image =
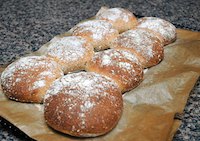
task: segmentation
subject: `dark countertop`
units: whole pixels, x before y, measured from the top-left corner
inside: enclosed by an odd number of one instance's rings
[[[0,65],[8,64],[17,58],[31,52],[39,49],[41,45],[47,42],[55,36],[68,30],[80,21],[95,15],[101,6],[118,7],[122,7],[130,10],[137,16],[151,16],[163,18],[173,23],[178,28],[182,28],[200,32],[200,0],[150,0],[152,1],[145,0],[141,1],[137,0],[105,0],[101,1],[87,0],[88,1],[80,0],[61,0],[57,1],[53,0],[1,0],[0,3]],[[200,140],[200,90],[200,78],[192,91],[184,111],[182,122],[183,122],[174,138],[174,141],[185,140]],[[5,123],[0,120],[0,140],[27,140],[22,137],[16,136],[14,132],[12,132],[4,126]]]

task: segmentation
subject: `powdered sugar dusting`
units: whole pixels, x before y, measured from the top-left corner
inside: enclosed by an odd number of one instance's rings
[[[110,56],[108,55],[104,55],[102,58],[102,64],[101,62],[102,66],[109,65],[111,62],[112,61]]]
[[[20,82],[21,80],[21,78],[16,78],[16,82]]]
[[[110,33],[117,32],[115,29],[113,29],[112,25],[109,23],[105,21],[101,20],[89,20],[91,21],[86,21],[78,24],[73,28],[70,30],[73,34],[74,35],[76,35],[76,33],[82,33],[91,32],[92,35],[91,35],[94,40],[102,40],[105,36],[106,35],[108,34],[109,36]]]
[[[148,60],[153,57],[153,47],[155,42],[156,41],[151,39],[151,33],[150,33],[144,29],[140,28],[138,28],[134,30],[129,30],[121,34],[113,43],[113,48],[117,48],[119,43],[122,47],[133,49],[137,52],[141,54]]]
[[[132,62],[137,63],[135,64],[140,64],[140,63],[136,56],[133,54],[127,51],[123,51],[119,50],[119,51],[124,57]]]
[[[94,71],[98,70],[99,73],[101,73],[101,69],[103,74],[113,79],[122,85],[131,85],[132,87],[133,83],[134,83],[141,80],[143,74],[142,73],[142,69],[140,64],[138,60],[135,56],[135,55],[130,53],[130,52],[124,50],[120,50],[111,49],[96,53],[93,58],[91,62],[88,64],[87,69],[90,71]],[[95,68],[94,70],[92,69]]]
[[[47,98],[52,95],[55,95],[62,91],[66,94],[78,97],[81,99],[87,99],[91,96],[98,96],[99,94],[104,95],[102,94],[107,92],[105,91],[110,87],[116,87],[115,83],[108,78],[106,78],[98,74],[90,72],[78,72],[80,73],[75,73],[66,75],[63,77],[55,81],[49,90],[48,90],[46,95],[45,98]],[[65,92],[65,88],[67,88],[66,90]]]
[[[41,87],[44,87],[46,83],[46,81],[44,80],[38,80],[40,81],[35,81],[33,84],[32,90],[37,89]]]
[[[86,101],[85,101],[83,105],[80,106],[81,110],[81,112],[89,111],[87,110],[90,109],[94,106],[95,106],[95,102],[91,102],[90,100]],[[82,112],[82,114],[83,114],[83,113]],[[83,118],[83,115],[82,116]]]
[[[60,74],[61,77],[63,74],[63,73],[56,62],[55,62],[51,59],[44,56],[28,56],[30,57],[25,57],[18,60],[9,65],[3,72],[1,76],[1,82],[3,86],[7,88],[7,90],[11,90],[12,88],[12,86],[16,86],[17,84],[22,82],[26,82],[27,86],[28,86],[30,91],[41,87],[44,87],[46,83],[45,80],[46,77],[57,77],[55,76]],[[58,72],[55,71],[57,70]]]
[[[127,62],[119,62],[119,64],[118,64],[120,68],[129,70],[133,69],[133,71],[135,70],[131,67],[133,66],[129,63]]]
[[[42,78],[43,77],[47,76],[52,77],[53,75],[54,74],[50,71],[44,71],[39,74]]]
[[[65,37],[59,38],[55,41],[50,43],[49,47],[48,48],[48,52],[47,50],[46,54],[52,57],[54,57],[58,58],[62,61],[73,61],[77,60],[81,58],[85,55],[86,51],[85,45],[86,41],[86,40],[80,37],[72,36],[68,36],[70,37]]]
[[[118,87],[116,83],[109,78],[106,77],[93,72],[80,72],[78,73],[74,73],[66,75],[61,78],[57,80],[53,83],[45,96],[45,102],[48,98],[50,101],[53,100],[53,95],[64,94],[69,96],[66,97],[68,97],[63,104],[66,104],[69,110],[73,113],[73,109],[78,106],[80,110],[77,117],[80,121],[79,125],[82,129],[85,128],[86,120],[86,115],[91,109],[95,108],[96,104],[98,104],[98,101],[105,98],[105,97],[114,103],[114,101],[117,99],[113,99],[111,95],[107,92],[111,89],[112,90],[118,91]],[[72,125],[72,130],[75,131],[80,130],[73,126]],[[46,106],[49,103],[45,103]],[[69,113],[69,118],[71,118]],[[79,102],[77,105],[77,101]],[[73,100],[70,99],[73,98]]]
[[[97,59],[101,59],[101,64],[102,68],[104,66],[108,66],[112,65],[120,67],[121,69],[130,70],[135,70],[132,67],[132,65],[126,61],[131,61],[129,62],[139,64],[139,62],[137,58],[132,54],[126,51],[120,50],[108,49],[110,50],[106,50],[101,52],[96,53],[94,57],[93,58],[93,62],[97,61],[95,60]]]
[[[113,21],[120,20],[118,19],[125,21],[123,22],[128,22],[130,17],[132,16],[131,13],[121,8],[112,8],[108,9],[98,13],[96,16],[97,19],[107,19]]]
[[[165,20],[154,17],[146,17],[139,19],[139,23],[138,27],[140,27],[147,28],[159,33],[163,36],[165,40],[170,41],[175,39],[176,37],[176,27],[172,24],[167,21],[165,21]]]

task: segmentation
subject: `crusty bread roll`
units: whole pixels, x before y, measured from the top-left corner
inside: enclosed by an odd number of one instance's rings
[[[75,36],[80,36],[84,38],[89,42],[91,43],[95,50],[101,50],[109,48],[109,43],[119,35],[117,34],[119,34],[117,30],[113,28],[113,27],[109,22],[102,20],[88,20],[90,21],[85,21],[78,24],[69,31],[70,32]]]
[[[80,70],[83,70],[87,61],[91,60],[92,57],[94,52],[93,49],[93,48],[84,38],[75,36],[66,36],[68,37],[64,37],[55,39],[51,42],[50,43],[46,52],[46,56],[51,57],[57,62],[60,64],[65,74],[69,72]]]
[[[98,12],[95,17],[97,19],[101,20],[105,20],[112,24],[114,28],[118,30],[120,33],[133,28],[137,25],[137,20],[135,16],[129,11],[125,9],[121,8],[110,8],[110,9],[106,7],[102,7]]]
[[[73,136],[84,137],[91,137],[98,136],[104,134],[108,132],[113,128],[114,128],[120,118],[122,111],[123,103],[122,96],[118,87],[116,83],[112,80],[104,76],[91,72],[79,72],[66,75],[57,80],[53,83],[45,96],[44,105],[44,116],[47,124],[56,130]]]
[[[28,56],[30,57],[25,57],[18,60],[9,65],[3,72],[1,76],[1,83],[4,94],[10,99],[11,99],[22,102],[28,102],[41,103],[43,102],[43,98],[47,90],[52,82],[63,75],[63,73],[58,64],[50,58],[43,56]]]
[[[89,71],[95,72],[106,76],[109,77],[115,81],[116,81],[120,88],[122,92],[125,92],[130,90],[134,88],[139,85],[139,84],[143,78],[143,69],[141,66],[141,65],[135,55],[127,51],[110,49],[104,51],[95,53],[92,60],[88,62],[86,66],[86,70]]]
[[[113,48],[118,49],[127,50],[131,52],[136,55],[138,59],[141,63],[144,69],[145,68],[150,67],[156,65],[163,59],[164,55],[164,51],[162,42],[162,38],[157,34],[154,34],[155,32],[151,30],[144,28],[134,28],[136,29],[129,30],[121,34],[120,35],[119,37],[112,42],[110,47]]]
[[[170,44],[171,43],[175,41],[176,39],[176,27],[174,25],[167,21],[159,18],[153,17],[145,17],[138,20],[138,25],[137,27],[147,28],[152,30],[160,34],[164,39],[164,45]]]

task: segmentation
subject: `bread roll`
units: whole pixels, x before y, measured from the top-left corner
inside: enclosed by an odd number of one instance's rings
[[[148,29],[142,28],[138,28],[130,30],[129,30],[119,35],[118,38],[113,41],[110,47],[116,49],[118,49],[127,50],[136,55],[138,59],[141,63],[144,69],[145,68],[150,67],[156,65],[163,59],[164,55],[164,51],[162,41],[160,37],[158,34],[154,34],[154,31]]]
[[[138,20],[138,27],[147,28],[152,30],[160,34],[164,39],[164,45],[170,44],[171,43],[175,41],[176,39],[176,27],[174,25],[167,21],[159,18],[153,17],[145,17]]]
[[[118,87],[116,83],[112,80],[104,76],[91,72],[81,72],[69,74],[57,80],[53,83],[45,96],[44,105],[44,116],[47,123],[50,126],[54,129],[59,131],[73,136],[82,137],[93,137],[98,136],[104,134],[108,132],[113,128],[114,128],[120,118],[122,111],[123,104],[122,100],[122,96]]]
[[[120,33],[133,28],[137,25],[137,20],[135,16],[129,11],[125,9],[121,8],[110,8],[110,9],[106,7],[102,7],[98,12],[95,17],[97,19],[101,20],[105,20],[112,24],[114,28],[118,30]]]
[[[110,49],[101,52],[97,52],[94,56],[92,60],[87,63],[86,70],[89,71],[95,72],[106,76],[109,77],[115,81],[116,81],[120,88],[122,92],[125,92],[130,90],[134,88],[139,85],[139,84],[143,78],[143,69],[140,64],[138,60],[135,56],[135,55],[127,51]]]
[[[69,31],[75,36],[80,36],[84,38],[89,42],[91,43],[93,47],[97,50],[101,50],[109,48],[109,46],[110,42],[118,36],[118,31],[112,27],[112,26],[109,22],[102,20],[90,20],[88,21],[82,22],[78,24]]]
[[[47,90],[53,81],[63,75],[63,73],[58,64],[50,58],[43,56],[28,56],[30,57],[25,57],[18,60],[9,65],[3,72],[1,76],[1,83],[3,91],[4,94],[10,99],[22,102],[28,102],[41,103],[43,102],[43,98]]]
[[[50,42],[50,43],[47,50],[46,55],[47,56],[52,58],[60,64],[65,74],[69,72],[80,70],[83,70],[87,61],[91,60],[92,57],[94,52],[92,47],[91,44],[87,43],[87,42],[84,38],[75,36],[69,36],[67,37],[58,38]]]

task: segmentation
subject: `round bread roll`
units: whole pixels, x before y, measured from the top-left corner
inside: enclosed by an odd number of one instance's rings
[[[144,69],[145,68],[150,67],[156,65],[163,59],[164,55],[164,51],[162,41],[159,35],[158,37],[157,34],[154,34],[154,31],[144,28],[137,28],[135,29],[126,31],[118,36],[118,38],[113,41],[110,47],[113,48],[118,49],[127,50],[131,52],[136,55],[138,59],[141,63]]]
[[[4,94],[10,99],[22,102],[42,103],[43,101],[44,96],[47,90],[53,81],[62,76],[63,76],[63,73],[58,64],[50,58],[43,56],[28,56],[30,57],[25,57],[18,60],[9,65],[3,72],[1,76],[1,83],[3,91]]]
[[[66,75],[57,80],[53,83],[45,96],[44,105],[44,116],[46,121],[49,126],[59,131],[73,136],[82,137],[93,137],[98,136],[104,134],[108,132],[115,127],[119,120],[122,112],[123,104],[122,96],[118,87],[116,83],[112,80],[106,77],[96,73],[92,72],[80,72]]]
[[[159,18],[153,17],[145,17],[138,20],[138,27],[147,28],[152,30],[160,34],[164,39],[164,45],[170,44],[171,43],[175,41],[176,39],[176,27],[172,24],[169,22]]]
[[[127,51],[110,49],[104,51],[95,53],[92,60],[88,62],[86,66],[86,70],[89,71],[95,72],[106,76],[109,77],[115,81],[119,86],[122,92],[125,92],[130,90],[134,88],[139,85],[143,78],[143,69],[141,66],[141,65],[135,55]]]
[[[95,50],[101,50],[109,48],[109,46],[110,42],[118,36],[118,31],[112,27],[112,26],[109,22],[102,20],[91,20],[83,22],[82,22],[78,24],[69,31],[75,36],[80,36],[84,38],[89,42],[91,43]]]
[[[80,70],[83,70],[87,61],[91,60],[92,57],[94,53],[93,48],[84,38],[75,36],[68,36],[66,37],[58,38],[54,40],[51,42],[50,43],[46,52],[46,56],[51,57],[59,64],[60,64],[65,74],[69,72]]]
[[[135,16],[129,11],[125,9],[121,8],[110,8],[110,9],[106,7],[102,7],[96,15],[96,17],[94,18],[101,20],[105,20],[112,24],[114,28],[118,30],[120,33],[133,28],[137,25],[137,20]]]

